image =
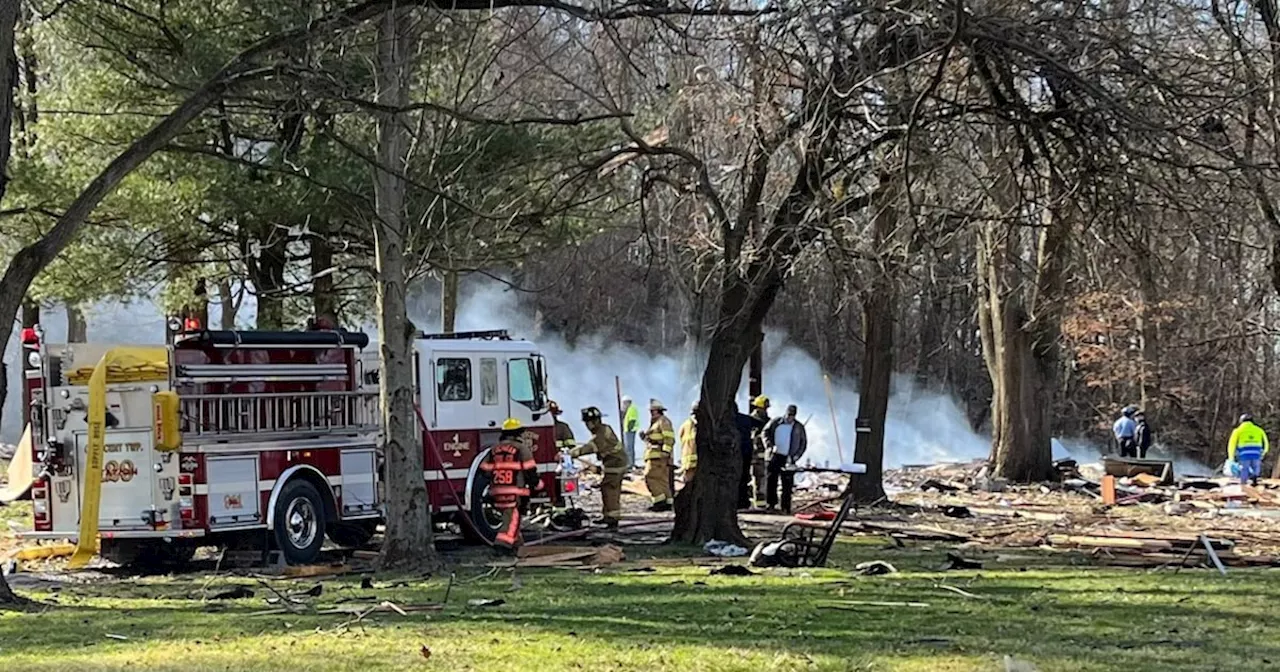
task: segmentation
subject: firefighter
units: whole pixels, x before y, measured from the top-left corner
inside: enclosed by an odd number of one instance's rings
[[[561,420],[562,411],[556,401],[548,401],[548,409],[554,420],[554,428],[555,444],[558,451],[572,450],[576,445],[576,439],[570,426]]]
[[[598,407],[589,407],[582,410],[582,418],[593,437],[582,445],[572,449],[570,455],[574,458],[594,454],[600,459],[603,469],[603,478],[601,483],[602,517],[594,522],[610,528],[616,528],[621,517],[621,502],[622,484],[625,473],[629,470],[625,449],[612,428],[602,420],[603,415]]]
[[[752,409],[750,415],[753,421],[752,440],[751,474],[753,483],[752,494],[754,498],[753,504],[757,508],[764,507],[766,499],[767,486],[766,477],[766,445],[764,429],[770,422],[768,410],[771,404],[769,398],[763,394],[754,398],[751,403]]]
[[[698,402],[694,402],[691,409],[690,416],[681,426],[679,430],[679,439],[681,452],[683,475],[683,483],[686,487],[692,482],[697,468],[696,435],[696,413],[699,406]]]
[[[675,440],[675,433],[671,422],[665,415],[665,407],[658,399],[651,399],[649,405],[651,424],[643,434],[646,447],[645,457],[646,461],[645,481],[652,498],[649,510],[659,512],[672,510],[672,465],[671,461]]]
[[[521,423],[512,417],[503,422],[498,442],[486,456],[479,468],[491,475],[490,493],[496,507],[502,514],[502,522],[494,544],[502,549],[515,550],[521,543],[519,503],[522,497],[526,497],[541,487],[531,449],[523,437],[524,433]]]

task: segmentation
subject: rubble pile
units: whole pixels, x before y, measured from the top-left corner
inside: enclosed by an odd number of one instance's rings
[[[964,548],[1034,548],[1053,553],[1073,553],[1099,564],[1140,567],[1179,566],[1280,566],[1280,532],[1274,522],[1280,518],[1280,480],[1261,479],[1256,486],[1240,486],[1235,479],[1199,476],[1175,476],[1167,462],[1155,461],[1105,460],[1100,464],[1077,464],[1073,459],[1056,462],[1058,480],[1030,485],[1014,485],[992,476],[986,462],[907,466],[885,472],[885,486],[898,513],[895,530],[887,530],[888,520],[868,520],[869,514],[848,525],[866,533],[882,532],[899,539],[942,540],[948,534]]]

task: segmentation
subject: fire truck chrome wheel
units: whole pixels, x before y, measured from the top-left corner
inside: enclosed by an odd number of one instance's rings
[[[324,506],[320,493],[310,482],[296,478],[286,483],[279,495],[273,512],[274,520],[274,535],[276,544],[288,563],[296,565],[312,563],[319,554],[324,542],[325,531]]]
[[[288,523],[288,532],[290,544],[298,548],[304,548],[310,545],[317,536],[317,514],[310,501],[304,498],[298,498],[290,502],[286,515]]]

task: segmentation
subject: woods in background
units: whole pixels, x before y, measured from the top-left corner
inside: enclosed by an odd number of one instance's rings
[[[1004,0],[728,3],[326,1],[250,1],[0,2],[0,52],[7,53],[11,152],[0,222],[0,253],[10,261],[0,293],[0,320],[34,322],[40,305],[82,305],[161,292],[170,312],[205,316],[214,301],[231,327],[245,295],[256,297],[258,329],[296,328],[315,316],[351,325],[377,317],[384,331],[408,332],[406,289],[430,282],[442,287],[441,326],[451,330],[460,277],[500,275],[525,291],[541,325],[572,340],[591,334],[663,352],[679,351],[704,372],[698,434],[700,483],[677,501],[678,535],[691,541],[736,536],[734,516],[708,517],[736,496],[738,462],[731,403],[763,328],[783,330],[834,375],[858,377],[873,439],[859,459],[873,465],[863,498],[876,499],[891,374],[960,398],[974,428],[991,433],[997,472],[1020,481],[1048,476],[1051,435],[1090,437],[1102,444],[1118,408],[1137,403],[1159,424],[1162,444],[1190,458],[1217,459],[1235,416],[1248,409],[1265,425],[1280,414],[1273,399],[1280,272],[1280,220],[1272,197],[1280,154],[1280,21],[1274,0],[1039,2]],[[384,376],[387,412],[403,418],[409,377]],[[384,365],[407,362],[404,340],[384,347]]]

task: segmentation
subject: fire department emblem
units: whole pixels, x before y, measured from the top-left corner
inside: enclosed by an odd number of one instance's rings
[[[197,459],[193,456],[188,455],[188,456],[183,457],[180,463],[180,470],[183,472],[194,472],[197,468],[198,464]]]
[[[469,442],[461,441],[459,439],[459,435],[455,434],[450,442],[446,442],[443,447],[446,452],[451,452],[454,458],[461,458],[462,454],[470,449]]]
[[[229,494],[224,496],[223,500],[224,508],[229,510],[234,509],[239,509],[243,508],[242,499],[239,494]]]

